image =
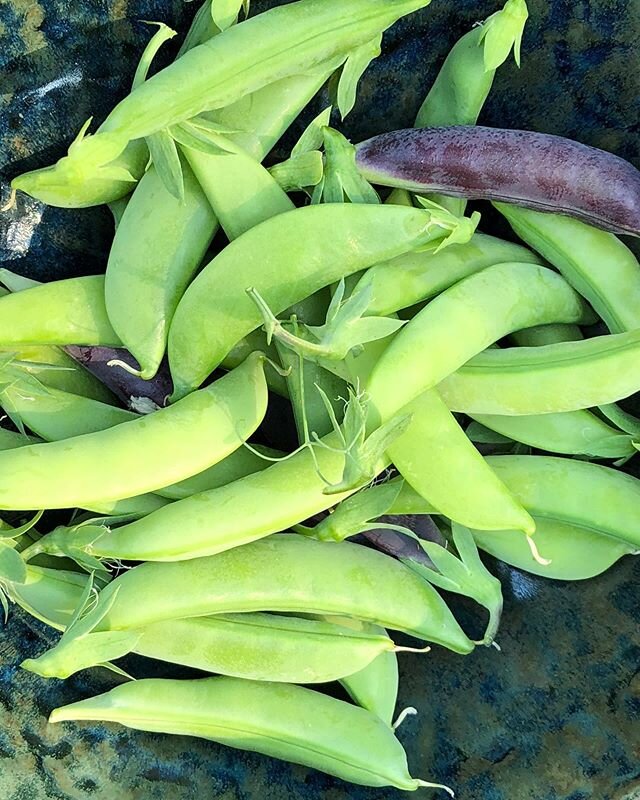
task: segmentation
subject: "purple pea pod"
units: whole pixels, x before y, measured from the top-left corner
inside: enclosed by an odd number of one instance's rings
[[[164,405],[172,390],[172,385],[167,363],[163,362],[155,377],[150,380],[145,380],[118,367],[108,365],[113,359],[123,360],[136,370],[139,363],[124,349],[96,346],[65,346],[65,351],[110,389],[129,409],[142,413],[146,413]]]
[[[423,193],[436,192],[457,197],[503,201],[542,211],[565,214],[614,233],[640,236],[640,171],[623,159],[605,151],[554,135],[525,131],[473,126],[446,127],[400,130],[379,135],[357,145],[356,162],[361,173],[370,183],[401,188]]]

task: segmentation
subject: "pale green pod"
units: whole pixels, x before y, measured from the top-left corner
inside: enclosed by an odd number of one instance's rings
[[[538,264],[542,263],[538,256],[523,246],[480,233],[475,233],[469,242],[462,244],[454,244],[438,252],[428,251],[406,253],[390,261],[377,264],[366,271],[358,284],[358,290],[368,288],[372,294],[367,314],[383,316],[430,299],[463,279],[492,265],[507,262],[529,263]]]
[[[12,431],[4,428],[0,428],[0,450],[9,450],[31,444],[37,443],[39,440],[35,437],[30,436],[24,433]]]
[[[452,232],[450,218],[440,226],[438,213],[397,206],[381,206],[361,204],[328,204],[303,207],[274,217],[249,230],[230,244],[204,268],[185,293],[176,311],[169,335],[169,359],[175,388],[172,400],[181,397],[200,384],[242,338],[260,326],[263,320],[261,312],[247,293],[247,289],[255,287],[275,315],[325,286],[385,259],[389,259],[427,243],[446,239]],[[476,222],[467,220],[456,225],[456,234],[472,234]],[[216,296],[216,304],[209,302],[212,296]]]
[[[470,414],[473,419],[485,426],[515,441],[523,443],[539,449],[557,453],[584,455],[597,458],[624,458],[634,454],[633,437],[613,427],[587,409],[556,413],[515,416],[502,415]]]
[[[523,505],[534,515],[589,529],[621,541],[636,548],[640,548],[640,480],[622,472],[605,466],[575,459],[568,459],[546,456],[495,456],[486,458],[488,462]]]
[[[421,311],[396,335],[375,366],[367,383],[367,390],[373,411],[372,422],[387,420],[407,403],[434,386],[474,356],[513,330],[547,322],[579,322],[588,314],[586,304],[561,276],[544,267],[532,264],[502,263],[488,268],[459,282],[438,296]]]
[[[491,349],[477,355],[439,384],[438,389],[448,407],[454,411],[475,414],[492,414],[511,415],[544,414],[591,408],[618,401],[640,390],[640,330],[619,334],[595,337],[591,339],[525,348]]]
[[[538,212],[509,204],[495,203],[495,207],[503,214],[519,237],[539,253],[559,270],[570,284],[574,286],[591,304],[613,334],[640,328],[640,265],[630,249],[614,235],[567,216]]]
[[[507,531],[472,531],[474,539],[479,547],[495,557],[515,567],[540,576],[561,580],[579,580],[591,578],[602,573],[625,555],[638,553],[635,546],[588,528],[538,516],[536,520],[536,531],[535,540],[538,551],[551,563],[543,564],[534,558],[530,548],[523,537],[513,536]]]
[[[15,583],[5,584],[8,597],[31,615],[54,628],[64,630],[80,601],[88,578],[87,574],[58,569],[54,569],[28,564],[26,581],[22,584]]]
[[[12,509],[90,507],[152,491],[198,473],[219,461],[242,445],[260,423],[266,410],[267,398],[263,356],[257,353],[239,367],[204,390],[184,399],[181,403],[109,429],[63,441],[31,445],[0,454],[0,465],[5,476],[0,489],[0,507]]]
[[[215,673],[256,680],[298,683],[322,683],[336,680],[366,668],[381,654],[394,655],[395,645],[382,629],[353,630],[332,622],[261,613],[243,613],[179,619],[153,624],[145,628],[135,650],[138,654]]]
[[[121,342],[109,322],[104,305],[104,276],[90,276],[50,282],[0,298],[0,346],[4,348],[26,345],[91,345],[120,346]]]
[[[436,390],[430,390],[422,394],[406,408],[413,415],[409,427],[388,449],[388,455],[405,480],[441,514],[470,527],[482,529],[517,529],[530,534],[535,531],[535,523],[528,512],[472,444],[447,408]]]
[[[584,338],[580,329],[577,325],[557,323],[558,324],[540,325],[518,331],[514,331],[509,338],[517,345],[523,347],[529,347],[542,346],[567,341],[577,341]]]
[[[335,494],[325,494],[326,480],[337,483],[342,477],[345,461],[338,437],[332,434],[322,441],[330,447],[317,448],[315,454],[305,449],[262,470],[225,485],[171,503],[149,517],[114,529],[104,528],[86,530],[60,527],[36,543],[39,551],[62,555],[74,547],[96,557],[152,561],[178,561],[217,554],[284,530],[334,505],[357,489]],[[389,462],[382,458],[377,469],[377,474],[385,469]],[[240,515],[235,512],[240,508],[244,511]]]
[[[279,534],[214,556],[171,563],[146,563],[123,573],[101,592],[98,604],[76,624],[71,641],[90,632],[135,631],[154,623],[189,616],[207,616],[211,614],[268,611],[347,616],[354,617],[440,644],[461,654],[474,648],[435,589],[400,563],[376,551],[348,542],[334,543],[320,542],[295,534]],[[56,648],[62,650],[67,643],[63,638]]]
[[[405,752],[389,726],[369,712],[309,689],[289,684],[255,682],[229,677],[215,677],[192,681],[148,679],[123,684],[107,693],[54,710],[50,718],[51,723],[69,720],[98,720],[119,723],[131,728],[199,737],[312,767],[348,781],[367,786],[391,786],[412,791],[422,786],[435,786],[409,776]]]

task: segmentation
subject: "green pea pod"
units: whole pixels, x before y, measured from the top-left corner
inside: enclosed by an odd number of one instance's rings
[[[23,433],[11,431],[4,428],[0,428],[0,450],[8,450],[27,445],[37,443],[39,440],[35,437],[29,436]]]
[[[535,531],[535,523],[519,501],[475,448],[447,408],[436,390],[425,392],[410,404],[407,410],[412,414],[411,422],[406,432],[389,447],[388,455],[405,480],[421,495],[428,499],[430,507],[439,513],[470,527],[493,530],[516,529],[531,534]]]
[[[180,618],[265,610],[311,614],[325,614],[354,617],[440,644],[463,654],[474,648],[436,591],[402,564],[380,553],[355,544],[319,542],[297,534],[279,534],[214,556],[175,563],[147,563],[123,573],[101,592],[98,604],[66,632],[65,636],[51,653],[58,655],[72,640],[93,632],[139,630],[157,622]]]
[[[104,528],[91,529],[59,528],[37,542],[31,552],[45,552],[55,555],[84,553],[93,557],[154,561],[179,561],[222,552],[284,530],[332,506],[354,492],[356,488],[336,494],[324,493],[328,482],[339,482],[345,468],[345,455],[337,435],[331,434],[322,440],[326,447],[305,448],[287,459],[281,460],[265,469],[223,486],[185,498],[162,508],[159,512],[137,522],[114,529]],[[243,513],[231,520],[230,509],[243,508]],[[382,458],[376,468],[379,474],[389,463]],[[179,538],[174,534],[178,528],[181,532]]]
[[[637,548],[587,527],[564,523],[554,519],[539,517],[536,521],[536,543],[539,550],[550,563],[542,564],[534,558],[523,537],[511,536],[508,531],[471,531],[479,548],[495,557],[517,568],[544,577],[561,580],[582,580],[597,576],[608,569],[624,555],[638,553]]]
[[[73,344],[119,346],[120,341],[110,324],[104,306],[104,276],[91,276],[50,282],[0,298],[0,344],[3,348],[27,345],[64,345]]]
[[[300,683],[323,683],[339,679],[371,664],[381,653],[394,655],[395,645],[383,630],[351,630],[329,622],[262,613],[242,613],[185,618],[156,623],[143,629],[141,637],[134,650],[141,655],[214,673],[255,680]],[[77,640],[81,656],[91,647],[91,633],[86,638]],[[65,652],[65,665],[69,664],[69,652]]]
[[[50,722],[69,720],[98,720],[122,723],[128,727],[152,731],[197,736],[224,744],[309,766],[351,782],[368,786],[394,786],[408,791],[424,786],[438,786],[410,777],[405,752],[389,726],[368,711],[296,685],[252,682],[236,678],[216,677],[192,681],[149,679],[123,684],[105,694],[53,710]],[[339,731],[347,731],[349,736],[335,736]]]
[[[383,6],[370,0],[353,0],[347,5],[337,0],[301,0],[296,3],[272,9],[256,16],[195,48],[139,86],[114,108],[100,128],[100,133],[117,134],[125,141],[143,137],[205,111],[221,108],[279,78],[308,71],[320,63],[335,59],[337,68],[359,46],[367,43],[403,16],[429,4],[429,0],[404,0]]]
[[[496,207],[519,236],[559,270],[570,284],[574,286],[591,304],[613,334],[640,328],[640,265],[631,251],[614,234],[603,231],[578,220],[560,215],[539,212],[501,203],[494,203]]]
[[[640,545],[639,503],[640,493],[640,480],[614,469],[585,461],[545,456],[493,456],[486,460],[526,507],[536,516],[553,519],[569,524],[587,528],[626,543],[637,549]]]
[[[93,399],[28,382],[23,379],[11,382],[0,391],[0,403],[17,426],[24,425],[47,441],[58,441],[99,431],[139,418],[134,412],[106,404]],[[177,483],[157,490],[157,494],[172,500],[184,498],[200,492],[218,487],[265,468],[269,463],[262,454],[270,458],[281,456],[280,452],[261,447],[258,454],[242,446],[220,462],[198,474]],[[10,443],[15,441],[17,446],[35,442],[22,435],[0,430],[0,434],[6,433],[7,450]]]
[[[284,77],[306,73],[325,62],[335,69],[402,16],[427,5],[431,0],[399,0],[390,6],[373,0],[354,0],[346,5],[340,0],[302,0],[258,15],[191,49],[171,65],[140,85],[115,107],[95,135],[85,137],[86,125],[69,149],[69,153],[54,166],[19,176],[12,182],[13,186],[46,201],[69,205],[91,205],[115,199],[130,191],[131,179],[136,180],[145,168],[147,148],[143,145],[127,145],[130,141],[153,134],[183,120],[187,120],[204,111],[223,108]],[[132,146],[143,154],[143,163],[131,153]],[[87,186],[86,190],[77,190],[78,184]]]
[[[180,398],[200,384],[242,338],[261,324],[261,313],[245,290],[255,287],[275,314],[341,278],[384,260],[462,231],[472,234],[476,222],[460,221],[453,224],[448,217],[441,228],[439,213],[400,207],[351,204],[330,204],[300,208],[272,218],[246,232],[227,247],[201,272],[188,289],[178,307],[169,333],[169,357],[175,389],[172,399]],[[213,306],[208,299],[215,294],[216,302]],[[327,239],[329,229],[333,234]]]
[[[375,265],[366,271],[356,286],[359,291],[370,286],[371,298],[366,314],[383,316],[428,300],[467,277],[495,264],[510,262],[541,264],[540,258],[522,246],[480,233],[475,233],[466,244],[454,244],[438,252],[409,252],[389,261]]]
[[[495,265],[465,279],[441,294],[411,320],[395,337],[374,368],[367,385],[372,406],[381,420],[387,419],[403,406],[453,372],[474,356],[513,330],[547,322],[578,322],[588,318],[588,309],[577,293],[559,276],[546,268],[530,264],[507,263]]]
[[[581,455],[597,458],[625,458],[634,454],[633,437],[609,425],[587,409],[557,413],[518,416],[471,414],[472,418],[483,425],[511,439],[539,449],[557,453]]]
[[[565,341],[577,341],[583,338],[582,332],[577,325],[559,323],[555,324],[542,325],[524,329],[519,331],[515,331],[510,335],[510,339],[517,345],[523,347],[534,347],[557,343]]]
[[[0,454],[6,474],[0,493],[0,507],[12,509],[86,507],[152,491],[202,471],[238,448],[260,423],[266,410],[267,396],[262,354],[257,354],[238,368],[203,391],[186,398],[181,404],[109,429],[63,441],[29,446]]]
[[[496,71],[508,57],[513,47],[516,64],[520,64],[520,44],[528,13],[525,0],[507,0],[502,10],[493,14],[481,25],[477,25],[457,42],[448,55],[434,83],[419,110],[415,122],[415,127],[437,127],[455,125],[475,125],[492,87]],[[466,206],[466,200],[436,195],[431,198],[455,213],[463,214]]]
[[[560,343],[537,347],[487,350],[471,359],[461,368],[440,383],[438,389],[450,409],[464,413],[513,415],[557,413],[599,406],[627,397],[640,389],[640,330],[625,333],[598,337],[581,341]]]

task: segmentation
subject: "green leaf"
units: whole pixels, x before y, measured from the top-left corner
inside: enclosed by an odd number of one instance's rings
[[[375,36],[369,41],[355,49],[348,57],[343,67],[339,80],[337,90],[337,104],[343,120],[355,105],[358,84],[367,67],[381,52],[382,33]]]
[[[146,138],[152,161],[167,191],[182,203],[184,200],[184,183],[181,163],[174,138],[168,130],[161,130]]]
[[[362,490],[341,502],[330,515],[326,517],[313,529],[313,533],[319,540],[341,541],[366,529],[367,523],[383,515],[390,509],[397,498],[402,488],[403,481],[390,482],[383,483]]]
[[[18,552],[11,546],[3,542],[0,542],[0,581],[21,584],[25,584],[27,577],[27,568],[25,562]]]
[[[322,179],[323,173],[323,158],[319,150],[311,150],[292,157],[269,168],[270,173],[284,191],[295,191],[318,185]]]
[[[227,29],[236,23],[240,10],[244,4],[243,0],[212,0],[211,9],[212,18],[215,25],[222,31]]]
[[[136,88],[146,80],[150,66],[155,56],[163,44],[175,36],[177,32],[161,22],[146,22],[150,25],[156,25],[158,29],[146,46],[143,52],[135,72],[132,84],[132,89]]]
[[[380,199],[377,193],[361,174],[356,165],[356,149],[341,133],[329,127],[322,128],[325,151],[324,185],[322,195],[322,202],[329,203],[341,203],[347,201],[355,203],[379,204]]]
[[[181,145],[208,155],[227,155],[235,151],[233,146],[221,135],[187,123],[180,123],[169,128],[169,132],[173,139]]]
[[[483,24],[479,41],[484,44],[484,61],[485,71],[494,71],[507,59],[513,47],[515,63],[520,67],[521,43],[525,25],[528,18],[528,10],[525,0],[507,0],[502,10],[494,13]]]
[[[332,111],[331,105],[321,111],[309,124],[305,129],[298,141],[294,146],[291,152],[291,156],[294,157],[310,151],[319,149],[323,143],[323,128],[329,124],[330,118]]]

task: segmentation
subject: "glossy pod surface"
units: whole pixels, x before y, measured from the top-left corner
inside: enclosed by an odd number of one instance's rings
[[[175,387],[174,399],[182,396],[200,384],[242,338],[260,326],[263,320],[261,312],[245,291],[252,287],[256,288],[275,314],[343,277],[447,235],[447,231],[437,225],[428,225],[432,218],[429,212],[398,206],[372,206],[364,204],[327,204],[300,208],[269,219],[238,237],[207,265],[190,286],[178,306],[169,334],[169,359]]]
[[[431,191],[467,198],[499,200],[540,210],[570,215],[596,226],[618,233],[640,236],[640,173],[628,162],[612,154],[562,137],[535,132],[473,126],[453,126],[438,128],[408,129],[381,134],[357,146],[357,163],[363,175],[371,182],[420,192]]]
[[[477,355],[439,384],[438,389],[449,408],[455,411],[477,414],[491,414],[512,415],[553,413],[588,408],[614,402],[629,396],[640,389],[640,329],[626,333],[597,337],[575,342],[563,342],[541,346],[488,350]]]
[[[150,679],[124,684],[105,694],[55,710],[49,719],[53,722],[68,720],[97,720],[117,722],[136,729],[203,737],[234,747],[238,747],[314,767],[349,781],[369,786],[394,786],[407,790],[417,789],[421,783],[409,776],[404,750],[387,724],[369,712],[338,700],[295,685],[250,682],[235,678],[216,677],[193,681]]]
[[[239,447],[260,423],[266,410],[267,394],[262,357],[258,355],[201,392],[194,393],[180,404],[105,430],[57,442],[33,445],[0,454],[0,468],[6,476],[0,489],[0,507],[10,509],[87,507],[142,494],[183,479],[197,473],[219,461]]]
[[[140,629],[155,622],[189,616],[256,611],[298,612],[352,616],[438,643],[462,653],[469,652],[474,646],[460,629],[447,607],[433,588],[401,564],[367,548],[346,542],[338,544],[315,541],[295,534],[281,534],[209,557],[165,564],[147,563],[124,573],[102,591],[97,608],[82,620],[82,626],[92,627],[106,608],[108,613],[99,621],[98,630]]]

